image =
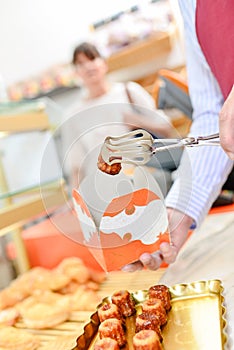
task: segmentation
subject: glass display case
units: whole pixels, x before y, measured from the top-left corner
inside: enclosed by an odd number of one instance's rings
[[[66,199],[65,183],[63,179],[59,156],[57,148],[56,141],[53,136],[53,128],[59,113],[53,102],[47,99],[18,103],[2,103],[0,106],[0,236],[10,233],[15,245],[17,253],[17,263],[19,272],[23,272],[29,267],[26,253],[20,232],[24,224],[41,214],[46,215],[51,211],[65,203]]]

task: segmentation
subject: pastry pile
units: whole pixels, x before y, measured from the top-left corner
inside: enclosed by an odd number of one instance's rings
[[[107,349],[112,350],[117,350],[126,346],[130,340],[134,350],[162,350],[162,345],[163,337],[161,332],[165,324],[167,323],[168,313],[171,307],[171,299],[168,287],[161,285],[156,285],[149,288],[147,298],[141,304],[137,311],[135,301],[132,295],[126,289],[113,294],[110,303],[105,302],[98,307],[98,315],[100,322],[98,333],[98,339],[94,346],[94,350],[103,350]],[[134,320],[131,326],[127,325],[128,319],[132,317]]]
[[[40,342],[38,338],[34,335],[24,330],[15,328],[13,327],[7,327],[3,328],[0,328],[0,350],[6,350],[4,349],[15,350],[36,350],[40,344]]]
[[[86,267],[81,259],[74,257],[64,259],[57,267],[51,270],[40,267],[33,268],[17,278],[6,288],[0,291],[0,350],[5,349],[21,349],[21,340],[26,333],[27,345],[22,345],[22,349],[26,350],[28,349],[33,350],[38,348],[38,341],[31,339],[32,335],[25,330],[14,327],[19,320],[23,324],[24,328],[41,329],[51,328],[69,319],[70,316],[73,311],[94,311],[101,300],[97,293],[100,285],[106,277],[105,273],[94,271]],[[7,341],[8,337],[15,340],[15,345],[12,343]]]

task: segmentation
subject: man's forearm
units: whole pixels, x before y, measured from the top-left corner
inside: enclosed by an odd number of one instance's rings
[[[233,161],[234,159],[234,85],[230,93],[223,106],[219,115],[219,120],[220,138],[221,146],[222,146],[224,150]]]

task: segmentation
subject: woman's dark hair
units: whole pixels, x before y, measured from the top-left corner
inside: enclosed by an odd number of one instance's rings
[[[84,43],[79,44],[75,49],[73,53],[73,57],[72,62],[74,65],[76,62],[76,58],[78,54],[82,53],[86,56],[91,60],[93,60],[96,58],[102,57],[101,56],[101,55],[97,49],[94,45],[87,42],[82,42]]]

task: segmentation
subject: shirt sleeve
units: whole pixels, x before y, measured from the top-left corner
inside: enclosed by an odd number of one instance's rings
[[[233,165],[233,163],[224,152],[221,147],[213,146],[204,146],[200,147],[186,148],[183,154],[180,165],[178,169],[178,175],[173,185],[166,198],[166,205],[181,211],[193,218],[197,226],[202,222],[209,210],[212,204],[217,197]],[[196,37],[195,20],[196,1],[180,0],[181,11],[184,21],[186,52],[186,59],[189,87],[189,91],[193,107],[193,122],[190,131],[191,136],[203,136],[219,132],[219,117],[218,115],[224,101],[219,86],[204,57]]]

